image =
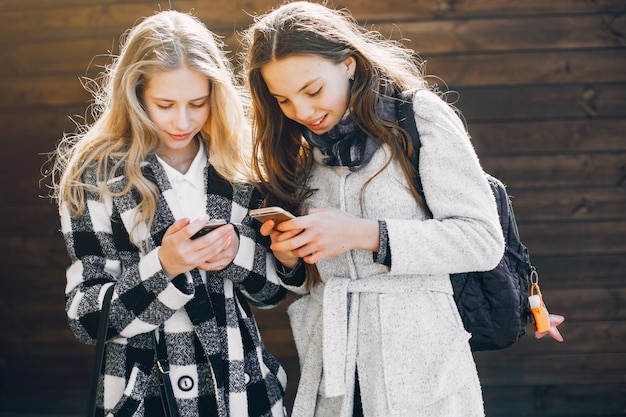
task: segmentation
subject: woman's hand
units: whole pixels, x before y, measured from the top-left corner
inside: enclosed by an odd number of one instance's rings
[[[164,235],[158,256],[165,274],[171,279],[180,274],[196,268],[207,271],[212,270],[222,270],[233,261],[237,253],[239,242],[233,226],[229,224],[220,227],[192,241],[190,237],[200,230],[209,218],[204,216],[192,222],[187,219],[178,220],[169,227]]]
[[[274,220],[267,220],[262,225],[259,232],[264,236],[269,236],[272,243],[271,248],[275,258],[284,266],[291,269],[295,266],[299,258],[292,250],[278,250],[274,248],[274,242],[278,242],[282,240],[287,240],[301,232],[301,229],[293,229],[287,232],[282,232],[276,229],[276,224]]]
[[[374,220],[361,219],[334,208],[310,209],[308,215],[282,222],[270,234],[272,241],[271,248],[279,261],[283,262],[276,254],[289,254],[291,259],[303,258],[305,262],[312,264],[324,258],[338,255],[353,249],[377,251],[379,244],[379,229],[378,222]],[[283,263],[286,267],[290,265]]]

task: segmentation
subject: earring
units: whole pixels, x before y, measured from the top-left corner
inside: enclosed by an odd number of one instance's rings
[[[354,74],[351,74],[349,77],[350,82],[351,81],[354,81]]]

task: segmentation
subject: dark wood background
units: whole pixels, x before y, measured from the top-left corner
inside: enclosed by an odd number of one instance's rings
[[[622,0],[357,0],[336,1],[337,5],[349,8],[358,20],[392,38],[403,38],[428,61],[427,72],[440,77],[439,84],[459,93],[457,107],[462,110],[485,169],[506,182],[513,197],[520,233],[539,272],[544,298],[551,312],[567,316],[560,328],[565,340],[563,344],[547,338],[535,341],[531,330],[512,349],[476,354],[488,416],[626,416],[626,1]],[[0,232],[0,414],[14,412],[79,415],[84,411],[91,372],[93,348],[76,342],[67,325],[64,312],[65,269],[68,263],[55,208],[45,196],[41,167],[63,132],[74,129],[69,116],[83,115],[89,98],[78,77],[96,75],[108,51],[118,52],[119,35],[139,18],[163,7],[195,12],[215,32],[224,36],[234,55],[238,48],[235,31],[249,25],[253,13],[265,11],[278,2],[270,0],[152,1],[128,0],[0,0],[0,135],[3,149],[0,153]],[[288,405],[292,401],[298,378],[298,364],[283,304],[274,310],[257,312],[262,333],[269,350],[279,357],[289,372]]]

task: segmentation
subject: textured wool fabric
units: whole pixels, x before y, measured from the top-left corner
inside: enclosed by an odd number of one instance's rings
[[[420,417],[476,417],[484,415],[481,392],[476,369],[468,342],[470,336],[464,329],[453,299],[449,274],[455,272],[492,269],[502,257],[504,246],[494,199],[462,122],[452,109],[431,91],[421,90],[414,96],[414,111],[423,144],[420,155],[420,172],[426,197],[434,217],[430,220],[413,198],[399,165],[394,160],[362,190],[364,184],[382,168],[389,158],[388,149],[382,146],[360,170],[316,164],[309,179],[310,186],[317,190],[307,202],[310,207],[335,207],[356,216],[386,222],[391,253],[391,268],[373,261],[372,252],[355,250],[316,262],[323,283],[291,305],[289,313],[301,365],[301,375],[292,416],[351,416],[355,378],[358,372],[364,415]]]
[[[151,229],[131,230],[139,197],[133,192],[117,197],[103,198],[92,192],[85,193],[85,212],[78,218],[71,219],[64,203],[61,207],[62,230],[72,262],[67,272],[66,310],[70,327],[81,342],[94,344],[102,298],[107,286],[115,285],[110,317],[104,369],[98,405],[105,416],[158,416],[162,407],[158,395],[158,378],[154,360],[153,331],[161,327],[167,350],[174,391],[182,416],[284,416],[282,400],[286,383],[286,374],[275,358],[265,350],[248,303],[261,307],[273,307],[286,296],[286,290],[280,285],[272,256],[264,242],[260,241],[247,211],[260,205],[261,197],[252,185],[238,184],[234,186],[220,177],[211,165],[206,166],[207,213],[212,217],[225,219],[234,225],[239,237],[239,250],[233,262],[223,270],[206,272],[206,284],[197,270],[182,274],[170,281],[160,266],[158,251],[164,232],[174,221],[185,216],[162,167],[153,155],[143,165],[143,174],[157,185],[161,194]],[[112,190],[123,190],[128,180],[122,174],[107,183]],[[150,242],[152,250],[140,249],[129,240],[129,230],[139,239]],[[96,185],[94,168],[85,171],[84,180],[87,184]]]

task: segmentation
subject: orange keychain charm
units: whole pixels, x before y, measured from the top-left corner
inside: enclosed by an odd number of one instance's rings
[[[531,285],[530,289],[529,302],[530,311],[533,317],[533,326],[535,330],[535,338],[539,339],[548,334],[554,339],[560,342],[563,342],[563,338],[557,328],[565,319],[563,315],[550,314],[543,300],[541,292],[538,283],[538,275],[534,267],[530,276],[530,281]]]
[[[530,310],[534,319],[534,327],[536,332],[547,332],[551,326],[549,313],[543,301],[541,292],[538,283],[538,276],[534,270],[531,276],[531,285],[529,299]]]

